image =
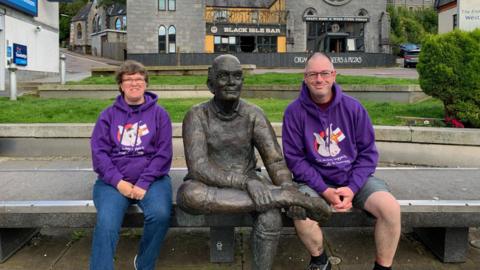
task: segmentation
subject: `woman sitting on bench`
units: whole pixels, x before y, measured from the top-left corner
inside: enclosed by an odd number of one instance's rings
[[[108,270],[113,269],[115,252],[124,215],[131,204],[137,204],[144,212],[144,229],[139,248],[133,262],[135,269],[153,270],[163,241],[169,226],[172,201],[171,179],[168,174],[172,158],[172,130],[170,118],[165,110],[157,105],[157,96],[153,93],[145,92],[148,81],[148,75],[143,65],[134,61],[126,61],[119,69],[116,78],[121,93],[110,107],[103,111],[96,123],[91,139],[92,158],[94,170],[98,175],[98,179],[94,185],[93,196],[94,203],[97,210],[97,219],[94,232],[90,265],[90,270]]]

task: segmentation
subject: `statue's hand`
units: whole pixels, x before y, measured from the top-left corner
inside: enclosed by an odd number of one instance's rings
[[[269,187],[260,181],[255,179],[252,179],[247,182],[247,190],[252,200],[254,201],[255,205],[257,211],[262,212],[270,208],[272,208],[273,204],[273,197],[269,188]]]
[[[307,214],[305,209],[299,206],[293,206],[290,206],[287,211],[287,216],[293,219],[294,220],[304,220],[307,218]]]

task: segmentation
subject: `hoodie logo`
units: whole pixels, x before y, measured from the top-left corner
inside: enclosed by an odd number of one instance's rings
[[[346,138],[343,132],[338,127],[334,130],[332,130],[332,123],[329,127],[324,131],[317,133],[313,133],[315,139],[314,144],[314,148],[317,152],[317,153],[323,157],[335,157],[342,151],[338,144]]]
[[[117,139],[120,143],[121,145],[126,146],[132,146],[130,147],[142,145],[141,144],[142,142],[141,137],[147,135],[149,132],[148,128],[146,124],[141,122],[136,122],[138,123],[130,124],[125,124],[125,126],[121,126],[121,125],[118,126]]]

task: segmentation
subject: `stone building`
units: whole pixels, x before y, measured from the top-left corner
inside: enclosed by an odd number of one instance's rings
[[[390,19],[386,9],[386,0],[261,0],[257,1],[249,0],[129,0],[127,4],[129,25],[127,46],[129,58],[160,64],[178,64],[180,58],[190,54],[187,63],[198,64],[207,63],[211,57],[204,54],[233,53],[248,62],[269,66],[289,66],[295,55],[316,51],[339,54],[367,53],[372,54],[388,54],[391,50],[389,44]],[[169,54],[183,54],[175,60]]]
[[[403,7],[408,9],[411,10],[426,8],[434,8],[434,6],[435,0],[387,0],[387,3],[397,7]]]
[[[104,7],[98,6],[97,1],[93,0],[92,2],[88,2],[71,20],[70,42],[69,46],[70,50],[86,54],[91,54],[95,56],[100,56],[119,60],[123,60],[126,54],[127,32],[126,34],[127,24],[126,6],[119,4],[114,4],[108,7]]]
[[[73,51],[78,52],[85,54],[90,54],[91,50],[91,39],[90,35],[92,32],[92,21],[94,21],[93,17],[96,12],[96,6],[94,6],[92,2],[88,2],[71,20],[70,25],[70,30],[69,49]]]
[[[9,84],[9,73],[7,69],[10,63],[14,63],[18,69],[16,73],[18,81],[28,81],[37,78],[49,76],[58,76],[59,68],[59,4],[45,0],[0,0],[0,95],[6,94]]]
[[[438,13],[438,30],[439,34],[449,32],[457,28],[464,31],[471,31],[475,29],[480,28],[480,4],[479,0],[436,0],[435,7]]]

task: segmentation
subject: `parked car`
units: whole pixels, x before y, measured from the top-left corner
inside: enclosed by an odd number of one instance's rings
[[[399,46],[400,48],[400,52],[399,52],[401,57],[403,57],[406,51],[411,51],[420,50],[420,45],[419,45],[412,43],[404,43]]]
[[[405,51],[404,54],[404,66],[405,68],[410,67],[414,67],[417,65],[419,58],[420,51],[418,48],[417,50],[413,50]]]

